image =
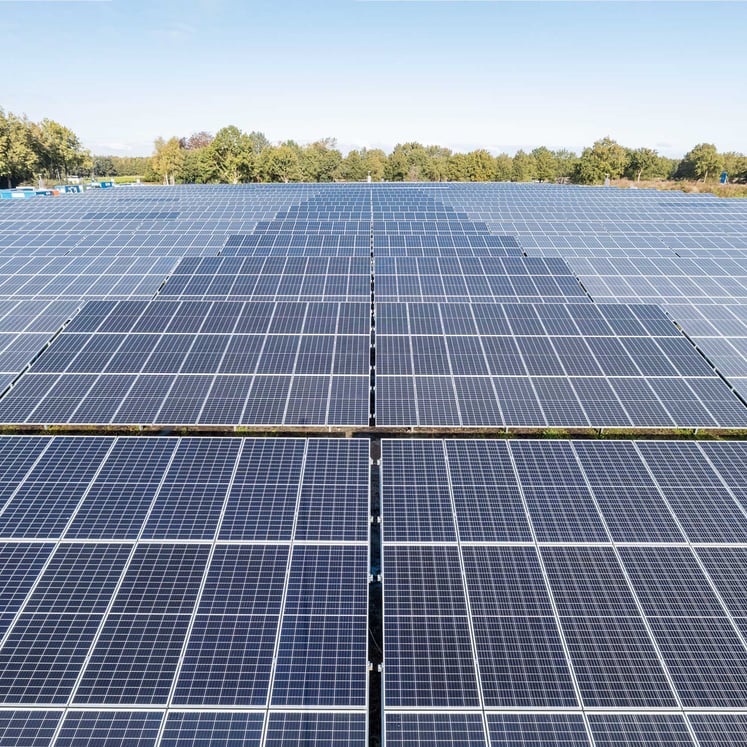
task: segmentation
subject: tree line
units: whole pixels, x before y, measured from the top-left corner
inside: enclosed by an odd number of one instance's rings
[[[72,130],[48,118],[37,123],[0,109],[0,183],[12,186],[41,179],[65,180],[69,175],[106,177],[138,176],[147,181],[165,183],[208,183],[364,181],[370,176],[373,181],[517,181],[567,182],[598,185],[608,178],[691,180],[715,181],[725,169],[731,182],[747,182],[747,156],[735,152],[719,153],[714,144],[703,143],[696,146],[681,159],[667,158],[648,148],[628,149],[606,136],[578,154],[565,149],[553,150],[545,147],[494,156],[484,148],[462,153],[439,146],[411,142],[399,144],[388,154],[380,149],[354,149],[344,156],[331,137],[303,146],[291,140],[274,145],[262,132],[245,132],[234,126],[222,128],[215,135],[202,131],[185,138],[157,138],[152,157],[91,156]]]
[[[0,108],[0,182],[3,186],[12,187],[25,182],[45,178],[63,181],[70,175],[90,174],[93,164],[91,154],[83,148],[78,138],[72,130],[50,119],[44,119],[40,122],[32,122],[26,117],[7,112]]]
[[[520,149],[512,156],[505,153],[494,156],[483,148],[462,154],[440,146],[425,146],[416,142],[399,144],[388,154],[379,149],[352,150],[344,157],[332,137],[302,146],[292,140],[273,146],[264,134],[256,132],[245,133],[233,125],[215,133],[199,132],[187,138],[157,139],[155,151],[144,174],[148,180],[166,183],[323,182],[366,180],[370,174],[372,181],[457,181],[466,182],[511,181],[571,182],[581,184],[599,184],[608,179],[687,179],[714,181],[726,169],[732,181],[747,181],[747,157],[740,153],[719,153],[713,144],[698,144],[681,159],[666,158],[650,148],[629,149],[607,137],[598,140],[579,155],[569,150],[539,147],[529,152]]]

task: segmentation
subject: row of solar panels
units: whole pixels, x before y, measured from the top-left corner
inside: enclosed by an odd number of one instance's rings
[[[370,467],[368,440],[61,437],[4,437],[0,439],[0,743],[7,745],[184,745],[367,744]],[[747,739],[747,609],[742,581],[747,570],[747,444],[710,442],[382,441],[380,470],[383,552],[383,715],[385,744],[550,745],[738,745]]]
[[[747,734],[745,706],[747,610],[742,581],[747,570],[744,457],[746,445],[657,442],[385,441],[382,445],[382,465],[385,735],[387,744],[440,743],[480,745],[742,745]]]
[[[101,301],[88,303],[0,400],[0,421],[8,423],[55,424],[272,425],[367,426],[371,420],[382,426],[547,427],[746,427],[747,410],[695,349],[657,307],[583,304],[376,304],[374,320],[378,334],[372,347],[370,306],[366,303],[266,303],[159,301]],[[18,348],[8,350],[9,361],[27,354]],[[32,335],[37,346],[48,336]]]

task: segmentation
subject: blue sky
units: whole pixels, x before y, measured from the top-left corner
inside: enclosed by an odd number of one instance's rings
[[[631,147],[650,146],[667,155],[680,155],[700,141],[714,142],[722,150],[747,150],[747,2],[564,2],[437,0],[0,0],[0,33],[4,54],[13,60],[0,79],[0,107],[37,119],[51,117],[72,128],[97,153],[148,155],[156,136],[186,135],[201,128],[213,132],[227,124],[264,132],[273,142],[293,138],[303,143],[331,135],[344,150],[359,146],[391,148],[396,142],[414,140],[465,150],[483,146],[495,152],[540,146],[579,148],[606,134]]]

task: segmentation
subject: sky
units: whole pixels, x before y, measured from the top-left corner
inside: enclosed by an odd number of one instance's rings
[[[4,59],[0,85],[0,107],[36,120],[47,117],[67,125],[95,154],[150,155],[154,138],[217,130],[226,125],[264,132],[273,143],[289,139],[303,143],[334,136],[340,148],[381,147],[388,151],[398,142],[417,141],[464,151],[484,147],[495,153],[538,147],[579,149],[606,135],[629,147],[654,147],[663,155],[680,156],[699,142],[714,142],[721,151],[747,151],[747,2],[683,1],[369,0],[0,0],[0,34]]]

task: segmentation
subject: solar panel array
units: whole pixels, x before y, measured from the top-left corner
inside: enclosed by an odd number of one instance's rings
[[[595,190],[534,185],[517,185],[501,190],[491,185],[452,188],[450,202],[476,220],[483,220],[493,232],[512,232],[531,257],[562,257],[597,302],[654,303],[661,305],[743,398],[747,395],[747,314],[745,306],[747,243],[747,207],[743,200],[723,200],[710,195],[693,195],[645,190]]]
[[[747,204],[704,196],[537,185],[358,184],[136,188],[0,205],[0,425],[37,431],[53,425],[84,429],[85,436],[0,436],[0,745],[90,745],[156,747],[194,745],[363,745],[382,738],[387,745],[657,746],[736,745],[747,742],[747,444],[739,442],[412,439],[416,429],[459,435],[469,429],[706,429],[747,429],[745,279]],[[282,429],[377,434],[374,426],[402,437],[373,443],[366,439],[283,438]],[[193,429],[191,437],[105,435],[124,427]],[[215,438],[203,430],[258,429],[266,438]],[[380,712],[377,661],[383,661]]]
[[[709,251],[707,257],[653,256],[635,259],[595,258],[594,242],[586,246],[587,258],[524,255],[561,253],[563,241],[540,242],[542,236],[584,236],[626,229],[644,251],[648,234],[661,233],[686,206],[708,226],[731,236],[740,212],[708,198],[674,198],[650,193],[494,185],[265,185],[242,188],[223,187],[123,190],[56,201],[35,201],[0,211],[0,254],[7,277],[0,285],[8,300],[72,299],[85,308],[55,339],[28,338],[4,380],[15,387],[0,400],[0,421],[30,425],[109,424],[152,426],[304,427],[659,428],[747,428],[747,409],[721,378],[741,393],[747,374],[740,316],[742,259]],[[715,328],[733,335],[727,340],[691,325],[697,347],[651,303],[667,310],[677,300],[677,320],[704,314],[720,319]],[[712,315],[693,300],[695,289],[716,310]],[[181,328],[170,320],[173,314],[190,318]],[[591,271],[606,272],[603,291]],[[638,285],[622,275],[640,270]],[[614,311],[605,301],[629,301]],[[130,319],[145,309],[139,327]]]
[[[745,427],[745,407],[657,307],[641,305],[421,304],[379,304],[377,314],[377,425],[462,426],[696,427],[703,424]]]
[[[716,368],[743,397],[747,396],[747,258],[710,256],[701,258],[619,259],[584,258],[568,260],[595,299],[606,302],[658,303],[681,327]]]
[[[66,437],[1,437],[0,462],[3,473],[0,521],[3,610],[0,619],[0,744],[108,745],[307,744],[311,735],[352,744],[366,745],[367,724],[368,443],[350,440]]]
[[[368,425],[369,415],[370,312],[368,303],[338,302],[201,302],[157,301],[101,301],[87,305],[0,403],[0,422],[14,423],[132,424],[281,425]]]
[[[747,484],[742,467],[747,460],[747,443],[389,440],[383,442],[381,458],[384,613],[384,707],[387,745],[413,744],[648,745],[739,744],[747,737],[747,607],[742,583],[747,566]]]

